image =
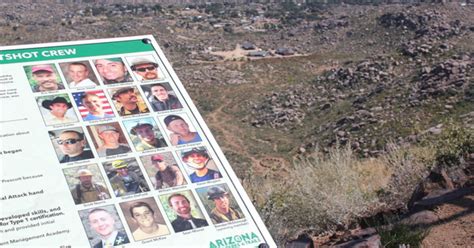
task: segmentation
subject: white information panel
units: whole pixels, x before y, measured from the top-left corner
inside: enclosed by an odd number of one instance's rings
[[[152,35],[124,38],[0,47],[0,247],[206,247],[210,248],[259,247],[277,247],[191,99]]]

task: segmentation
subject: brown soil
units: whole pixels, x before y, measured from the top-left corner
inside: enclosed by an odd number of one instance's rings
[[[209,52],[210,54],[220,56],[223,58],[223,61],[236,60],[242,59],[245,58],[250,60],[269,59],[281,58],[298,57],[302,57],[311,55],[309,54],[300,54],[296,53],[292,55],[288,55],[284,56],[280,55],[272,55],[274,56],[269,55],[265,57],[247,57],[247,54],[251,51],[258,51],[258,49],[250,50],[246,50],[242,49],[240,44],[237,44],[234,50],[228,51],[213,51]],[[275,52],[274,50],[270,50],[269,52]],[[219,62],[223,62],[221,61],[216,61]]]
[[[440,205],[435,211],[440,219],[439,223],[432,226],[428,234],[422,242],[422,247],[474,247],[474,191],[462,198]]]

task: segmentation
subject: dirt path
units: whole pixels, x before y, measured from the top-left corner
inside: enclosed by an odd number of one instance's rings
[[[283,169],[282,171],[285,171],[284,166],[287,162],[282,158],[266,156],[261,158],[256,158],[251,155],[247,149],[249,147],[244,143],[249,142],[244,137],[240,128],[232,123],[236,120],[223,111],[225,108],[229,107],[232,103],[231,99],[222,99],[222,105],[206,116],[206,120],[211,127],[216,130],[220,140],[230,149],[239,154],[251,160],[252,166],[255,172],[262,174],[266,174],[271,171]],[[256,141],[267,143],[266,141],[260,140]],[[227,95],[225,92],[221,95]]]
[[[209,52],[210,54],[219,56],[223,58],[222,60],[216,61],[211,62],[214,63],[219,63],[227,61],[246,59],[254,60],[265,59],[278,59],[294,57],[302,57],[312,55],[310,54],[302,54],[296,53],[292,55],[288,55],[284,56],[276,54],[275,55],[273,50],[267,51],[272,53],[274,55],[270,55],[263,57],[248,57],[247,54],[252,51],[258,51],[258,49],[250,50],[246,50],[242,49],[240,44],[237,44],[234,50],[224,51],[211,51]]]
[[[443,221],[439,224],[431,227],[429,233],[422,242],[422,247],[474,247],[474,192],[459,199],[440,205],[435,211],[439,218]]]

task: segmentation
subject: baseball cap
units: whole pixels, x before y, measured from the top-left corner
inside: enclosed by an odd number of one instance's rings
[[[183,120],[183,121],[185,120],[181,117],[177,115],[171,115],[167,116],[164,120],[165,125],[168,126],[172,121],[177,120]]]
[[[42,65],[36,65],[32,66],[32,70],[31,68],[32,73],[35,73],[39,71],[46,71],[52,73],[54,72],[54,70],[51,65],[44,64]]]
[[[108,125],[104,125],[106,126],[101,126],[97,127],[97,130],[99,134],[106,131],[113,131],[118,132],[118,131],[115,127]]]
[[[151,155],[151,160],[154,161],[164,161],[164,157],[161,155],[157,154],[152,156]]]
[[[152,125],[148,123],[138,123],[133,127],[132,128],[130,132],[133,135],[137,135],[136,130],[137,129],[143,127],[150,127],[148,128],[153,129],[153,125]]]

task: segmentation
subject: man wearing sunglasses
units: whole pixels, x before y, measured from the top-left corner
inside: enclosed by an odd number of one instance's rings
[[[93,153],[89,150],[84,150],[86,145],[86,141],[83,133],[73,130],[66,130],[61,133],[56,141],[61,151],[65,155],[61,158],[60,163],[64,163],[83,160],[93,158]]]
[[[140,58],[133,59],[131,62],[132,66],[131,67],[132,70],[139,79],[140,81],[155,80],[160,79],[160,77],[158,71],[158,64],[153,61],[147,57],[138,57]]]

